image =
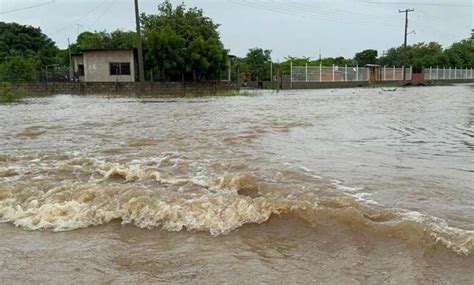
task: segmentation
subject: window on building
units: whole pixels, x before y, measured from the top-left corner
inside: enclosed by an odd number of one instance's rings
[[[84,65],[82,64],[78,64],[78,76],[84,76],[85,72],[84,69]]]
[[[110,63],[110,75],[131,75],[131,70],[130,63]]]

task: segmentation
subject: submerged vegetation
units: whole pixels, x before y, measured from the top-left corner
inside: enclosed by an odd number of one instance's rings
[[[25,90],[12,87],[9,83],[2,83],[4,84],[0,84],[0,103],[11,103],[16,102],[21,100],[26,96],[26,92]]]
[[[229,90],[227,91],[214,91],[196,92],[188,91],[184,93],[184,97],[188,98],[205,97],[213,96],[214,97],[226,97],[247,96],[253,96],[257,93],[246,90],[241,91],[235,90]]]

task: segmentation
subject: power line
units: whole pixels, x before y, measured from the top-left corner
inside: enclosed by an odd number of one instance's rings
[[[262,2],[234,1],[228,1],[231,3],[238,5],[245,6],[251,8],[263,9],[269,11],[286,15],[306,18],[319,17],[325,17],[327,20],[339,23],[373,25],[374,20],[367,19],[360,17],[356,17],[342,16],[330,11],[324,10],[318,10],[315,8],[309,9],[304,7],[300,7],[289,4],[285,4],[280,2],[268,2],[270,1]],[[385,26],[389,26],[396,27],[395,25],[391,25],[385,22],[384,21]]]
[[[42,3],[30,6],[19,8],[14,9],[1,12],[0,11],[0,15],[8,14],[11,13],[26,10],[35,8],[52,4],[56,2],[56,0],[52,0],[52,1]]]
[[[449,3],[423,2],[385,2],[371,1],[367,1],[365,2],[370,4],[385,5],[402,5],[423,6],[427,6],[452,7],[472,7],[472,4],[468,4],[467,2]]]
[[[100,20],[112,7],[117,1],[118,0],[112,0],[112,1],[109,6],[106,6],[106,7],[103,11],[90,25],[92,27],[94,27]]]
[[[77,18],[70,23],[66,25],[65,25],[51,33],[51,34],[55,34],[60,32],[72,26],[77,24],[81,20],[87,17],[97,11],[102,5],[106,4],[109,0],[103,0],[105,1],[101,1],[98,5],[95,6],[90,10],[88,12]]]

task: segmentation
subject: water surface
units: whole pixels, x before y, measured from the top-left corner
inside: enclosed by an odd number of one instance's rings
[[[474,278],[474,111],[473,86],[398,89],[395,93],[377,89],[360,89],[256,93],[253,97],[203,98],[128,98],[85,96],[59,96],[29,99],[24,103],[0,106],[0,246],[0,282],[7,283],[55,282],[59,283],[192,282],[252,283],[256,282],[343,283],[470,283]]]

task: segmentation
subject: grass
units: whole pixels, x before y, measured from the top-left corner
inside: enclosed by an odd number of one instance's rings
[[[1,84],[0,85],[0,103],[12,103],[20,101],[25,97],[26,93],[26,91],[22,89],[14,88],[8,83],[3,83]]]

